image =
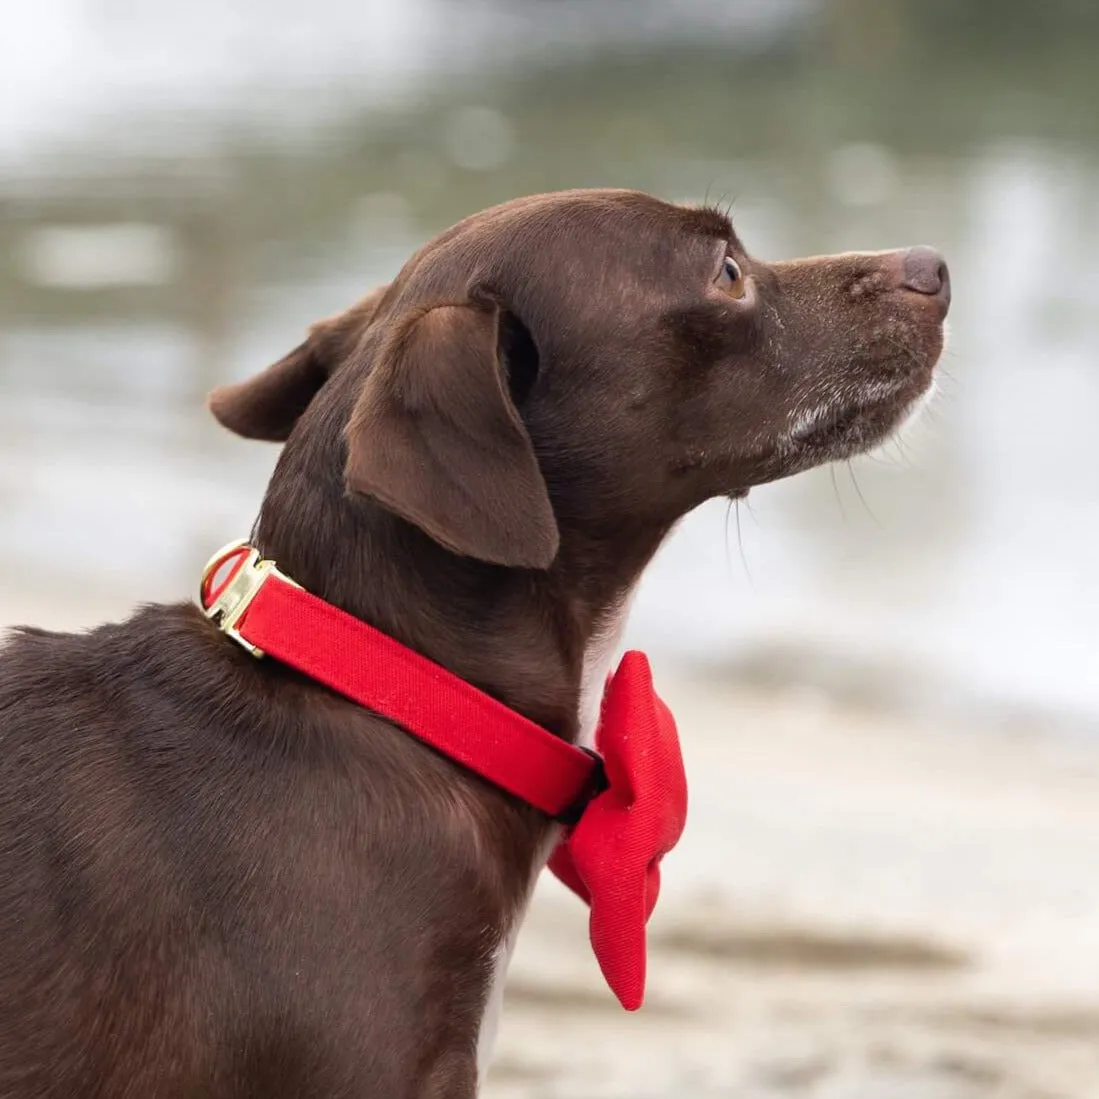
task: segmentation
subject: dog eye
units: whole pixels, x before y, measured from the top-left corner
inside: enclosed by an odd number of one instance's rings
[[[737,299],[744,298],[746,291],[745,279],[741,269],[735,260],[730,256],[726,256],[724,260],[722,270],[717,280],[724,291]]]

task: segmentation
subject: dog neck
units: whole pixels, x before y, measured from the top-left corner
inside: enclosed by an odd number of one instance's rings
[[[561,551],[549,571],[506,569],[452,554],[415,528],[370,501],[348,495],[341,484],[319,474],[327,462],[314,448],[297,447],[292,437],[281,456],[254,531],[253,543],[307,590],[368,623],[570,742],[592,740],[603,685],[621,640],[633,587],[667,531],[652,530],[594,538],[563,529]]]

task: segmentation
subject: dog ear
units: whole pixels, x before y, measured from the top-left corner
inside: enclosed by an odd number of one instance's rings
[[[208,407],[221,425],[244,438],[278,442],[285,441],[301,415],[328,379],[349,355],[372,318],[389,285],[376,289],[360,302],[342,314],[311,326],[308,338],[290,353],[261,373],[241,383],[218,387],[208,397]]]
[[[506,566],[546,569],[556,556],[560,534],[530,437],[510,396],[501,346],[505,320],[511,320],[495,303],[480,298],[460,304],[439,306],[404,317],[388,333],[346,428],[347,447],[346,482],[351,490],[369,495],[455,553]]]

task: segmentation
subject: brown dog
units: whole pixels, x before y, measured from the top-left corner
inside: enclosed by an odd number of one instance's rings
[[[692,507],[880,444],[931,386],[950,295],[945,264],[931,249],[827,257],[770,265],[749,257],[720,212],[672,206],[638,193],[587,191],[526,198],[466,219],[417,252],[392,283],[343,315],[315,327],[306,342],[258,378],[214,393],[211,407],[222,424],[247,437],[285,441],[252,541],[307,590],[369,622],[570,742],[587,739],[632,588],[663,538]],[[398,728],[272,660],[252,661],[192,605],[146,607],[128,621],[79,636],[21,630],[0,658],[0,1093],[5,1099],[371,1097],[472,1097],[488,1048],[509,944],[554,831],[552,822],[420,744]]]

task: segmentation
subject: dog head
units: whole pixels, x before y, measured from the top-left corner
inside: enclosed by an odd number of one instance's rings
[[[348,498],[370,498],[458,555],[511,567],[547,569],[569,543],[622,539],[627,531],[663,531],[707,497],[744,495],[750,487],[877,446],[910,412],[932,384],[951,293],[946,265],[930,248],[831,256],[771,264],[749,256],[726,216],[712,209],[676,206],[635,192],[579,190],[518,200],[463,220],[417,252],[393,281],[341,316],[315,326],[305,344],[253,380],[214,391],[210,406],[222,424],[245,436],[277,440],[327,437]]]

